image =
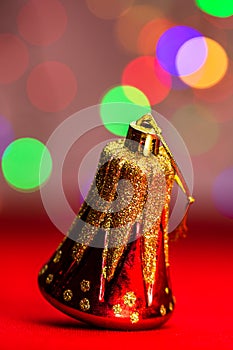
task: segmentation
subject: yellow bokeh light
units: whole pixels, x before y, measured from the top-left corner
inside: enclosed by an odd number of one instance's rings
[[[197,71],[189,75],[181,76],[180,77],[181,80],[188,85],[193,88],[200,89],[204,89],[209,88],[217,84],[224,76],[227,70],[228,66],[228,57],[225,51],[221,45],[214,40],[209,38],[205,38],[206,43],[208,52],[206,60],[203,66]]]

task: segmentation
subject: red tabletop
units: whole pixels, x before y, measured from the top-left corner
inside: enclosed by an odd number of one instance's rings
[[[233,264],[232,254],[233,240],[231,236],[232,221],[228,220],[203,222],[195,220],[189,223],[189,236],[171,244],[171,275],[173,287],[173,291],[177,301],[175,311],[171,319],[160,329],[144,331],[117,331],[93,328],[68,317],[52,307],[41,295],[37,286],[37,274],[41,267],[49,257],[63,237],[49,222],[41,223],[39,219],[28,221],[6,221],[3,227],[0,251],[1,267],[1,308],[0,319],[1,349],[57,349],[132,349],[136,348],[151,349],[233,349],[233,305],[232,298],[233,284],[232,280]]]

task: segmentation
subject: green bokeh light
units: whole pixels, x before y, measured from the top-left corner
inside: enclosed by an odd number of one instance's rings
[[[195,0],[196,3],[199,8],[204,12],[210,15],[217,17],[223,18],[228,17],[233,15],[233,1],[231,0]]]
[[[145,114],[151,112],[151,108],[148,99],[143,92],[136,88],[132,86],[121,86],[121,85],[113,88],[106,93],[103,98],[101,102],[100,110],[100,114],[104,125],[109,131],[116,135],[121,136],[126,136],[128,128],[129,123],[133,121],[138,119]]]
[[[6,180],[10,185],[16,189],[26,191],[30,191],[38,189],[48,178],[52,170],[52,160],[49,152],[45,145],[36,139],[32,138],[20,138],[11,143],[5,150],[3,154],[2,161],[2,168],[3,174]]]

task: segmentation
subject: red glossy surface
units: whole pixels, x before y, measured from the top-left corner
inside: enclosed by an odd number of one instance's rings
[[[146,288],[143,278],[142,269],[141,249],[142,241],[141,237],[128,245],[118,264],[114,276],[110,281],[104,280],[104,286],[100,287],[102,266],[102,253],[103,249],[90,247],[88,248],[79,264],[73,260],[71,251],[75,243],[71,240],[67,239],[60,248],[63,253],[59,262],[53,263],[54,253],[48,263],[48,268],[45,273],[39,276],[38,281],[42,293],[49,302],[60,310],[73,317],[89,324],[109,329],[136,330],[156,328],[165,322],[170,318],[174,306],[168,271],[166,271],[163,249],[163,240],[159,238],[158,261],[158,266],[156,276],[156,282],[153,289],[153,297],[152,304],[148,306]],[[133,293],[135,300],[131,305],[127,304],[124,300],[127,293]],[[68,301],[63,300],[63,292],[66,290],[71,290],[73,294],[72,299]],[[80,301],[87,298],[90,309],[82,311],[80,308]],[[80,285],[83,280],[88,280],[90,284],[90,290],[86,291],[81,290]],[[120,317],[115,315],[113,309],[117,305],[121,306]],[[136,313],[139,319],[135,322],[131,322],[131,316]],[[166,315],[161,316],[160,311],[161,304],[166,310]],[[50,284],[46,283],[47,278],[52,272],[53,278]],[[101,299],[99,300],[100,289],[105,290]],[[169,288],[169,292],[165,293],[165,287]],[[160,230],[160,238],[163,234]],[[168,309],[171,304],[172,310]]]
[[[147,349],[161,348],[166,349],[233,349],[233,328],[232,324],[233,306],[231,298],[233,285],[232,279],[233,263],[232,254],[233,240],[231,236],[232,228],[232,221],[213,217],[203,220],[199,217],[189,222],[189,237],[172,244],[171,250],[171,278],[174,292],[177,301],[174,313],[168,322],[159,329],[143,331],[112,331],[95,328],[76,321],[57,310],[44,300],[39,291],[37,284],[37,275],[42,263],[50,256],[63,237],[47,220],[43,225],[37,217],[34,221],[21,222],[17,219],[1,225],[0,267],[1,271],[1,310],[0,317],[1,349],[72,349],[124,349],[140,347]]]

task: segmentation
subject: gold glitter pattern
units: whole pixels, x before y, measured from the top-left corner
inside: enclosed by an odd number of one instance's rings
[[[46,278],[46,284],[50,284],[53,280],[53,276],[54,278],[53,274],[49,274]]]
[[[82,311],[88,311],[90,308],[90,303],[88,299],[87,298],[83,298],[80,302],[79,304]]]
[[[84,245],[79,243],[75,243],[72,249],[72,256],[74,260],[78,263],[80,262],[87,247],[87,246]]]
[[[58,263],[60,260],[62,255],[62,251],[60,250],[59,249],[56,253],[54,259],[53,257],[53,262],[56,263]]]
[[[41,269],[39,273],[39,275],[43,275],[46,271],[48,269],[48,265],[46,265],[48,264],[44,265]]]
[[[136,300],[136,296],[135,296],[134,292],[130,291],[131,292],[127,292],[124,296],[123,298],[124,300],[124,304],[130,307],[131,307],[135,304]]]
[[[168,294],[169,294],[169,288],[167,286],[165,289],[165,293]]]
[[[143,254],[142,258],[143,264],[143,273],[144,279],[147,284],[153,285],[155,278],[156,268],[157,264],[157,260],[156,255],[157,257],[158,241],[158,235],[160,227],[160,219],[158,219],[156,223],[152,227],[150,231],[143,235],[142,240],[143,238]]]
[[[166,309],[164,305],[161,305],[160,308],[160,312],[161,316],[165,316],[166,314]]]
[[[121,316],[122,310],[121,305],[119,304],[115,304],[117,305],[113,305],[112,310],[113,308],[114,315],[117,317]]]
[[[69,289],[68,289],[64,291],[63,294],[63,299],[68,302],[69,300],[70,302],[73,296],[73,292]]]
[[[107,266],[104,266],[102,270],[103,279],[104,277],[106,280],[107,276]]]
[[[132,324],[133,322],[133,324],[138,322],[139,320],[139,312],[135,311],[136,312],[132,312],[130,315],[130,320]]]
[[[82,280],[80,283],[80,285],[81,291],[86,292],[90,290],[90,281],[86,280]]]
[[[79,263],[86,249],[102,227],[105,231],[105,247],[102,258],[102,277],[108,281],[112,279],[123,255],[128,241],[135,223],[140,222],[140,232],[142,236],[143,252],[142,256],[143,264],[143,275],[146,285],[154,285],[157,262],[158,238],[163,210],[165,210],[165,218],[163,218],[164,240],[164,245],[166,265],[168,265],[168,231],[167,227],[168,221],[170,195],[174,177],[174,171],[171,165],[171,160],[161,145],[158,155],[150,154],[146,157],[139,152],[133,152],[125,146],[125,140],[119,140],[108,143],[102,151],[96,176],[85,201],[80,210],[77,219],[83,219],[81,226],[78,220],[73,223],[71,230],[76,242],[72,250],[72,257]],[[103,296],[105,286],[103,282]],[[121,180],[126,180],[123,184]]]
[[[155,279],[157,264],[157,253],[162,237],[159,237],[159,234],[161,226],[162,210],[165,214],[165,217],[162,222],[164,235],[163,237],[164,241],[165,259],[167,266],[168,264],[168,233],[167,229],[168,219],[167,215],[168,213],[167,206],[169,198],[170,201],[170,196],[168,196],[168,189],[171,190],[172,182],[168,182],[173,178],[174,174],[170,159],[162,147],[160,147],[158,156],[151,156],[148,165],[152,168],[147,172],[151,174],[150,179],[150,191],[149,191],[145,214],[142,222],[142,226],[144,234],[142,238],[143,242],[143,253],[142,257],[143,267],[143,276],[146,283],[147,294],[155,283]]]
[[[165,215],[164,220],[164,227],[163,225],[164,233],[164,243],[165,261],[167,267],[171,266],[170,265],[169,260],[169,246],[168,242],[169,242],[168,232],[168,228],[169,212],[169,203],[168,201],[165,205],[164,210]]]
[[[129,180],[134,190],[132,199],[127,207],[121,210],[117,207],[115,212],[111,219],[111,226],[115,230],[111,229],[111,233],[107,239],[107,245],[109,248],[104,250],[103,257],[106,261],[106,277],[108,281],[111,280],[119,263],[120,259],[123,254],[132,229],[132,225],[137,221],[143,221],[142,230],[143,236],[146,237],[144,241],[146,246],[144,258],[145,258],[145,269],[149,271],[144,274],[145,279],[149,279],[146,275],[151,275],[150,281],[154,280],[155,268],[155,246],[157,242],[157,234],[160,222],[161,214],[165,201],[165,195],[166,185],[164,176],[159,163],[155,156],[152,155],[149,163],[147,157],[130,152],[127,148],[121,148],[124,141],[111,143],[105,147],[104,152],[120,157],[121,161],[121,178]],[[124,195],[120,198],[130,198],[129,191],[125,190]],[[114,175],[112,172],[109,177],[112,179]],[[146,260],[147,258],[151,260],[148,263]],[[155,225],[152,224],[156,221]]]
[[[172,311],[173,311],[173,303],[171,301],[169,304],[169,310]]]
[[[160,161],[161,166],[164,170],[166,181],[167,187],[165,199],[166,201],[164,208],[165,215],[164,220],[163,226],[164,234],[164,243],[165,259],[166,265],[168,268],[169,264],[169,247],[168,243],[169,239],[168,235],[168,231],[169,209],[169,205],[171,197],[172,188],[174,183],[175,172],[172,166],[171,160],[169,156],[165,150],[163,146],[161,146],[159,150],[158,160]]]

